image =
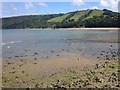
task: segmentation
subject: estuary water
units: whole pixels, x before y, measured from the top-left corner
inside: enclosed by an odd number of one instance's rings
[[[36,58],[40,59],[44,59],[50,57],[58,57],[68,55],[78,55],[80,54],[92,56],[95,55],[96,57],[99,56],[102,50],[105,50],[109,52],[110,49],[116,51],[118,50],[118,43],[116,43],[118,40],[118,31],[116,30],[112,31],[108,30],[21,30],[13,29],[15,30],[10,29],[8,30],[4,29],[3,31],[2,29],[2,55],[3,59],[7,59],[21,57],[26,57],[32,59]]]

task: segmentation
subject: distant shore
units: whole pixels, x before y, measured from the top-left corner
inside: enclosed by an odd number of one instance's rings
[[[120,30],[120,28],[62,28],[60,29],[72,30]]]
[[[32,28],[20,29],[18,30],[56,30],[54,29],[61,30],[120,30],[120,28],[116,28],[112,27],[113,28]]]

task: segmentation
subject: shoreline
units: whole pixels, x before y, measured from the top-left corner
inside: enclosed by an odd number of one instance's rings
[[[43,28],[45,29],[41,28],[32,28],[20,29],[12,29],[15,30],[120,30],[120,28],[112,28],[114,27],[109,28],[105,27],[107,28]],[[7,30],[6,28],[5,30]],[[3,28],[3,30],[4,30],[4,29]],[[8,30],[9,30],[9,29],[8,28]]]

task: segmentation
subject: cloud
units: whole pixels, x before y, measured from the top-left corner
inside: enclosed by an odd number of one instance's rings
[[[49,5],[45,4],[47,3],[41,2],[37,4],[40,6],[47,7]]]
[[[25,3],[25,8],[28,9],[34,8],[34,4],[31,2],[27,2],[29,3]]]
[[[18,9],[16,7],[12,7],[12,10],[17,11]]]
[[[100,9],[96,6],[94,6],[90,9]]]
[[[86,4],[82,1],[84,0],[73,0],[72,4],[76,6],[80,6]]]
[[[108,8],[114,11],[118,11],[118,4],[119,0],[101,0],[100,3],[100,5]]]

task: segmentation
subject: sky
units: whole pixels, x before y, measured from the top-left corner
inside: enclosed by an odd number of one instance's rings
[[[13,0],[9,2],[8,2],[9,0],[5,2],[1,2],[0,3],[2,3],[2,17],[10,17],[14,16],[29,15],[45,14],[52,14],[65,13],[74,11],[79,10],[94,9],[107,9],[117,12],[118,10],[118,4],[119,0],[100,0],[96,1],[94,0],[87,2],[89,1],[81,0],[72,0],[68,1],[68,0],[65,2],[65,0],[62,0],[58,2],[54,1],[56,0],[52,1],[43,1],[45,0],[34,2],[25,2],[18,0],[18,2],[14,2],[14,0]]]

